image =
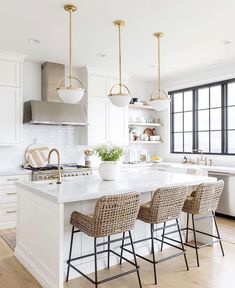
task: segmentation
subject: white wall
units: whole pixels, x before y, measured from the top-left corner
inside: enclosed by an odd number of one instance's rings
[[[200,69],[192,71],[186,71],[188,72],[169,77],[163,81],[163,86],[166,91],[171,91],[184,88],[191,87],[203,84],[210,83],[227,79],[235,78],[235,60],[234,63],[230,61],[230,63],[223,63]],[[165,124],[163,134],[165,141],[161,148],[160,154],[165,161],[182,162],[183,160],[184,154],[170,154],[170,111],[161,112],[162,118]],[[235,156],[228,156],[208,155],[209,158],[212,159],[213,164],[218,165],[234,166],[235,162]],[[197,154],[192,156],[189,154],[184,153],[189,157],[195,159],[197,158]]]

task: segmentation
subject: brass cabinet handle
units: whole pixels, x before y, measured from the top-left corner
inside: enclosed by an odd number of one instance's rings
[[[12,195],[16,195],[18,193],[14,192],[8,192],[7,194],[8,196]]]
[[[13,211],[8,211],[5,213],[9,214],[13,214],[17,212],[16,210],[11,210]]]

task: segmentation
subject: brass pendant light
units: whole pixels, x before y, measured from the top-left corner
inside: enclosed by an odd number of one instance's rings
[[[158,111],[162,111],[167,109],[169,107],[170,99],[166,92],[165,91],[161,89],[161,82],[160,78],[161,76],[160,71],[161,73],[160,60],[160,38],[161,38],[165,35],[161,32],[158,32],[153,35],[153,36],[157,38],[157,89],[152,93],[150,101],[147,103],[151,106],[156,110]]]
[[[108,96],[112,104],[116,106],[121,107],[127,106],[130,102],[131,101],[131,97],[130,92],[127,86],[122,83],[122,54],[121,47],[121,29],[125,24],[126,23],[122,20],[116,20],[115,22],[114,20],[114,25],[118,27],[118,40],[119,60],[119,83],[114,85],[111,89],[110,92],[110,94]],[[117,86],[119,87],[118,92],[113,92],[114,90]]]
[[[61,79],[60,80],[57,86],[57,88],[58,94],[61,100],[66,103],[78,103],[82,98],[84,94],[85,90],[83,85],[81,81],[77,78],[72,75],[72,13],[76,11],[77,7],[74,5],[70,4],[66,4],[65,6],[64,4],[64,10],[69,13],[69,76],[66,76]],[[69,85],[66,86],[66,83],[63,88],[61,85],[63,81],[67,81],[65,80],[68,79]],[[72,84],[75,83],[76,81],[76,84]]]

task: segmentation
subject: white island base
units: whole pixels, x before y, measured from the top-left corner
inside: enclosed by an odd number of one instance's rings
[[[21,182],[17,183],[18,191],[18,201],[17,240],[15,254],[19,261],[28,269],[44,288],[63,288],[64,282],[67,267],[66,262],[68,258],[71,232],[70,217],[72,212],[76,210],[85,213],[92,213],[97,199],[104,195],[116,194],[134,191],[141,192],[142,202],[148,202],[151,198],[151,191],[155,190],[159,187],[171,185],[184,184],[190,187],[199,185],[201,183],[217,181],[215,178],[177,174],[150,170],[145,172],[123,172],[120,179],[116,181],[105,182],[100,180],[98,175],[86,176],[77,179],[73,181],[66,181],[60,185],[54,183],[50,185],[48,181],[40,182]],[[78,257],[89,253],[93,253],[93,238],[89,237],[82,233],[76,233],[74,237],[74,247],[72,257]],[[144,238],[150,234],[150,229],[148,224],[137,221],[133,234],[133,238],[137,240]],[[85,273],[90,273],[94,271],[94,266],[93,257],[89,257],[72,263]],[[150,253],[150,249],[149,242],[142,242],[136,245],[136,250],[139,254],[146,255]],[[105,253],[98,256],[98,269],[102,269],[106,267],[107,254]],[[209,233],[213,230],[212,222],[207,220],[202,227],[198,227]],[[78,273],[70,269],[70,279],[81,276]],[[112,256],[111,261],[111,265],[118,264],[118,257]],[[111,249],[119,248],[121,243],[113,243]],[[182,212],[181,222],[183,226],[185,223],[185,215]],[[184,261],[182,256],[182,269],[184,269]],[[131,257],[131,255],[126,254],[126,257]],[[112,237],[118,237],[121,235],[116,235]],[[104,241],[103,237],[100,241]]]

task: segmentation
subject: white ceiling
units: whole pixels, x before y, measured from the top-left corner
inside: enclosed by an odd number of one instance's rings
[[[73,31],[74,39],[73,44],[74,66],[92,66],[113,70],[117,68],[117,30],[112,24],[113,20],[122,19],[126,21],[126,25],[123,31],[123,70],[128,74],[149,79],[155,77],[155,70],[152,66],[156,63],[156,44],[152,34],[158,31],[164,31],[165,37],[162,41],[162,72],[164,77],[196,68],[235,59],[235,19],[234,15],[235,7],[235,0],[93,0],[76,0],[72,3],[79,5],[79,11],[73,14]],[[68,15],[64,12],[63,5],[67,1],[57,0],[0,0],[0,49],[27,54],[29,60],[41,62],[50,61],[68,64],[67,54],[68,40]],[[32,44],[28,42],[29,38],[39,39],[41,44]],[[233,41],[230,45],[222,45],[221,40]],[[106,54],[106,58],[96,57],[98,53]]]

